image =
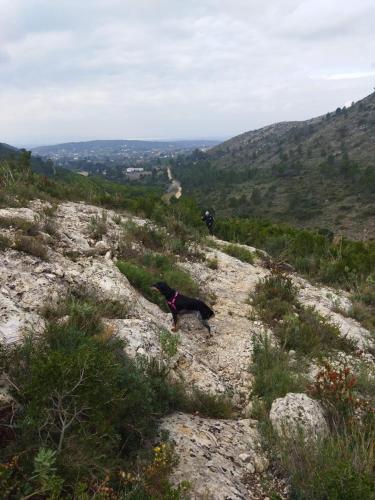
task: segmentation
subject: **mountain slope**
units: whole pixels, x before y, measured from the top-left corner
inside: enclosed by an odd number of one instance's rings
[[[17,150],[17,149],[9,145],[4,143],[0,143],[0,160],[3,159],[7,158],[11,156],[18,151]]]
[[[252,215],[266,217],[278,221],[284,221],[305,227],[326,227],[352,237],[375,237],[375,231],[375,161],[375,93],[347,108],[338,108],[335,112],[303,122],[282,122],[239,135],[215,147],[204,154],[197,154],[176,164],[176,174],[187,191],[196,193],[209,206],[226,215]]]

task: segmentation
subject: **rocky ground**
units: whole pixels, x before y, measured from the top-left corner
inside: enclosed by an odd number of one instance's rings
[[[287,496],[286,484],[275,479],[269,470],[266,452],[262,450],[256,421],[250,418],[252,381],[248,368],[251,363],[253,336],[267,328],[254,318],[249,303],[249,296],[258,281],[269,273],[258,261],[253,265],[242,262],[218,249],[206,248],[204,252],[208,258],[217,258],[218,269],[210,269],[205,261],[181,263],[215,300],[212,338],[208,339],[205,332],[194,319],[187,318],[181,322],[179,351],[172,361],[174,374],[183,379],[188,386],[195,386],[208,392],[229,394],[237,408],[238,418],[234,420],[215,420],[179,413],[165,418],[161,423],[161,429],[167,430],[176,447],[180,461],[174,473],[174,480],[189,480],[192,485],[192,498],[219,499],[238,499],[267,498],[267,483],[282,496]],[[140,295],[117,269],[115,262],[121,232],[115,212],[108,211],[106,217],[107,232],[96,242],[92,237],[89,224],[93,216],[101,216],[102,211],[96,207],[74,203],[62,203],[53,215],[56,231],[54,235],[42,234],[43,241],[49,248],[47,261],[12,249],[0,251],[0,337],[2,341],[11,342],[17,341],[26,329],[41,330],[44,324],[42,310],[73,288],[81,288],[101,300],[117,300],[127,305],[127,317],[107,321],[126,342],[129,354],[160,355],[158,331],[171,326],[170,317]],[[325,288],[315,286],[298,276],[293,276],[300,289],[300,299],[303,304],[314,305],[322,314],[331,318],[339,327],[342,334],[354,338],[365,351],[371,343],[368,332],[355,321],[336,312],[338,308],[347,309],[351,305],[345,294]],[[32,222],[44,207],[38,202],[33,202],[29,209],[0,209],[0,218],[21,218]],[[2,232],[10,238],[14,237],[15,229],[11,227]],[[289,418],[294,418],[288,401]],[[139,225],[145,221],[131,217]],[[299,397],[297,407],[304,400]],[[226,243],[215,241],[220,246]]]

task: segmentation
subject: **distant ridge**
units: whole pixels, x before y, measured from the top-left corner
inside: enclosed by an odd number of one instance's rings
[[[94,152],[102,152],[107,150],[114,152],[126,147],[134,151],[146,151],[152,149],[159,149],[165,151],[169,151],[179,149],[188,149],[192,150],[196,148],[204,147],[208,148],[217,145],[220,141],[210,140],[189,140],[167,141],[130,140],[97,140],[70,142],[52,145],[41,146],[32,148],[32,151],[40,155],[57,154],[63,151],[67,153],[80,153],[84,151],[91,150]]]

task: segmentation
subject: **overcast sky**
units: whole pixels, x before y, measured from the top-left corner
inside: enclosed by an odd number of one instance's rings
[[[18,145],[40,145],[75,140],[115,138],[192,138],[227,137],[278,121],[310,118],[365,96],[375,87],[375,0],[54,0],[0,0],[0,141]]]

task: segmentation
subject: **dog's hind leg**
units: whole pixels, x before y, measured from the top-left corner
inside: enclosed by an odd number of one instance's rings
[[[208,320],[203,319],[201,314],[200,311],[196,311],[196,315],[201,324],[208,330],[209,334],[210,336],[211,334],[211,328],[208,322]]]

